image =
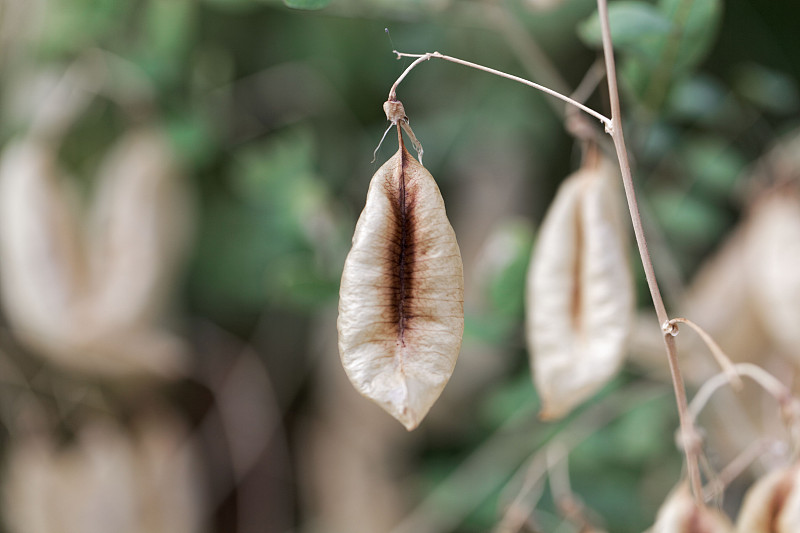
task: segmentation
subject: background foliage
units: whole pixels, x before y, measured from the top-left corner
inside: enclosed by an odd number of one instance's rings
[[[70,0],[29,2],[5,0],[0,4],[0,143],[24,133],[29,115],[18,99],[32,73],[61,70],[96,47],[130,61],[152,85],[158,110],[196,188],[198,226],[192,256],[179,286],[180,327],[198,352],[236,352],[248,345],[267,368],[277,420],[250,482],[263,506],[249,518],[233,517],[246,491],[233,492],[215,510],[214,527],[221,531],[382,531],[402,521],[407,531],[488,531],[517,487],[519,468],[548,440],[600,412],[610,419],[579,444],[569,459],[573,490],[605,520],[608,531],[625,533],[645,530],[682,466],[672,438],[677,422],[669,387],[633,363],[601,396],[610,402],[553,424],[540,423],[521,335],[523,281],[536,228],[560,180],[578,165],[579,151],[547,97],[520,86],[445,63],[428,63],[415,70],[397,92],[425,149],[425,163],[440,184],[464,257],[468,299],[464,348],[451,385],[420,429],[409,436],[350,389],[338,364],[335,331],[338,279],[371,174],[395,150],[391,140],[371,155],[386,125],[381,107],[390,86],[409,61],[397,61],[390,51],[439,51],[551,84],[552,78],[528,38],[532,37],[569,87],[576,87],[598,57],[599,31],[592,0],[568,0],[548,11],[519,0],[285,0]],[[657,269],[673,305],[689,279],[740,218],[749,198],[745,170],[783,134],[798,126],[800,63],[797,3],[786,0],[665,0],[631,1],[612,2],[612,27],[618,49],[627,130]],[[78,172],[93,166],[121,123],[112,108],[96,103],[71,138],[63,159]],[[174,402],[199,420],[208,399],[180,387]],[[554,506],[545,496],[543,522],[555,531]],[[607,112],[602,88],[588,102]],[[641,279],[638,294],[643,310],[650,304]]]

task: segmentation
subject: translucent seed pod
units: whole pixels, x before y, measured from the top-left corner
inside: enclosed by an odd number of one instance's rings
[[[796,464],[787,468],[778,469],[768,474],[756,482],[747,492],[737,520],[736,529],[737,533],[796,533],[800,527],[800,467]]]
[[[681,482],[667,498],[658,511],[656,521],[648,533],[733,533],[733,527],[727,516],[715,509],[697,505],[686,482]]]
[[[592,168],[581,169],[563,182],[542,224],[528,271],[526,295],[526,333],[535,383],[543,404],[540,418],[555,419],[563,416],[598,390],[616,374],[624,358],[634,310],[633,286],[624,234],[619,216],[618,203],[614,194],[614,172],[609,164],[600,164]]]
[[[417,426],[439,396],[451,375],[460,349],[463,330],[463,271],[460,253],[453,230],[448,221],[440,192],[432,175],[405,150],[399,128],[400,146],[399,151],[377,171],[371,181],[365,207],[356,226],[352,248],[347,257],[341,280],[338,323],[340,356],[349,378],[359,392],[377,403],[396,418],[410,431]]]
[[[796,364],[800,364],[800,330],[797,326],[800,321],[800,271],[797,267],[800,262],[800,194],[791,186],[786,190],[769,194],[756,204],[747,223],[747,253],[746,257],[750,290],[753,296],[754,305],[767,332],[783,353],[792,358]]]
[[[94,200],[89,239],[89,252],[94,319],[106,329],[130,329],[137,324],[146,325],[160,319],[169,300],[170,288],[174,286],[177,270],[189,244],[191,224],[189,192],[169,144],[169,140],[156,127],[140,127],[130,131],[119,140],[106,157],[98,174],[98,188]]]
[[[19,339],[35,349],[47,352],[73,342],[79,334],[86,293],[86,277],[81,224],[75,191],[69,187],[70,181],[59,168],[56,159],[56,148],[42,141],[27,139],[9,145],[3,152],[0,167],[0,281],[2,302],[13,330]]]

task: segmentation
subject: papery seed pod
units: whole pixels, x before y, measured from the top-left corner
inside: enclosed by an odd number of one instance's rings
[[[345,263],[341,282],[338,325],[340,355],[348,377],[360,393],[379,404],[411,431],[418,425],[440,394],[452,373],[460,348],[463,331],[463,267],[455,235],[448,221],[440,192],[432,176],[405,148],[399,128],[399,151],[377,171],[371,181],[365,206],[356,225],[352,246]]]
[[[5,149],[0,162],[0,246],[2,299],[9,321],[20,339],[37,349],[48,350],[69,343],[79,332],[80,315],[85,294],[85,266],[80,219],[73,191],[69,189],[69,182],[58,167],[56,160],[56,148],[42,141],[24,140],[10,145]]]
[[[109,331],[147,326],[162,317],[178,266],[187,249],[190,233],[189,193],[167,138],[154,127],[143,127],[125,134],[106,157],[98,173],[99,184],[94,203],[89,238],[93,321],[98,329]]]
[[[796,464],[787,468],[778,469],[768,474],[756,482],[747,492],[737,520],[736,529],[737,533],[797,533],[800,529],[800,465]]]
[[[655,523],[648,533],[733,533],[733,528],[729,519],[720,511],[703,506],[698,506],[691,494],[689,487],[686,482],[682,482],[667,498],[658,511]]]
[[[164,301],[188,237],[187,196],[161,136],[150,129],[127,135],[106,162],[94,222],[94,232],[87,241],[70,181],[59,168],[56,145],[34,136],[6,147],[0,162],[0,276],[2,303],[18,340],[60,366],[85,373],[115,377],[150,375],[173,377],[181,372],[185,364],[184,346],[179,339],[159,329],[157,321],[166,305]]]
[[[800,194],[794,187],[768,194],[755,205],[747,224],[747,262],[749,285],[756,309],[764,326],[772,339],[786,355],[792,357],[796,365],[800,363],[800,271],[797,266],[800,262]]]
[[[601,388],[617,371],[623,360],[634,310],[633,289],[625,241],[614,193],[613,171],[607,163],[593,168],[585,168],[566,179],[560,188],[542,224],[528,273],[526,295],[526,331],[534,378],[543,405],[540,417],[544,419],[559,418]]]
[[[93,421],[80,429],[74,441],[64,445],[55,444],[55,439],[43,435],[29,436],[11,441],[3,481],[2,517],[9,533],[197,533],[205,530],[203,523],[206,505],[199,457],[180,420],[160,416],[139,421],[134,431],[129,432],[110,421]]]

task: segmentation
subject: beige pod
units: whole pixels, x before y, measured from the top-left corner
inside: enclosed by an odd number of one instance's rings
[[[728,518],[720,511],[703,506],[699,506],[695,501],[686,482],[681,482],[667,498],[658,511],[655,523],[648,531],[648,533],[733,533],[733,527]]]
[[[526,332],[534,380],[542,402],[541,419],[561,418],[598,390],[616,374],[623,360],[634,311],[634,295],[626,244],[614,188],[615,173],[609,163],[601,162],[591,168],[582,168],[563,182],[543,221],[527,275],[526,300]]]
[[[800,465],[796,464],[790,467],[778,469],[768,474],[759,480],[748,490],[738,517],[736,528],[737,533],[800,533],[800,488],[797,484],[800,480]]]
[[[98,188],[94,200],[89,238],[89,251],[92,295],[96,321],[111,330],[149,324],[160,319],[167,305],[177,272],[191,238],[191,210],[189,189],[180,170],[168,138],[155,126],[139,126],[127,131],[107,154],[98,173]]]
[[[747,224],[747,262],[749,284],[756,310],[767,332],[784,354],[791,357],[796,364],[800,361],[800,267],[800,194],[795,187],[791,186],[783,190],[771,192],[756,203]]]
[[[90,313],[86,318],[87,329],[93,333],[87,340],[82,359],[88,369],[105,374],[122,376],[148,374],[172,378],[184,372],[188,363],[183,342],[162,327],[182,261],[191,239],[192,212],[190,190],[166,135],[155,124],[132,127],[113,146],[105,157],[98,172],[97,190],[92,207],[87,243],[90,279],[89,293]]]
[[[70,181],[57,165],[57,146],[42,140],[30,138],[8,144],[0,160],[0,282],[3,307],[14,332],[20,340],[36,350],[49,351],[61,348],[79,335],[83,302],[86,296],[84,255],[82,248],[82,231],[75,191],[70,188]]]
[[[400,150],[376,172],[371,181],[365,206],[356,225],[352,247],[346,259],[341,280],[338,323],[340,356],[346,373],[358,391],[381,406],[411,431],[419,424],[439,396],[451,375],[460,349],[463,330],[463,271],[460,253],[453,230],[447,218],[442,197],[432,175],[408,153],[400,136]]]
[[[208,503],[204,489],[205,475],[199,451],[182,421],[170,416],[160,414],[137,420],[133,431],[126,430],[113,421],[100,418],[82,425],[73,440],[65,444],[50,435],[17,436],[10,442],[3,473],[2,519],[9,533],[201,533],[207,529],[204,525]]]

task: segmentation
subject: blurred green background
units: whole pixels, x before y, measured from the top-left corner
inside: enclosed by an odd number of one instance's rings
[[[251,351],[268,378],[262,385],[264,404],[245,407],[273,417],[261,423],[269,430],[251,468],[209,506],[209,531],[358,533],[386,531],[489,532],[517,491],[526,460],[559,435],[576,447],[569,459],[572,487],[610,532],[633,533],[648,528],[662,499],[680,476],[681,462],[672,437],[678,421],[668,383],[632,363],[590,406],[559,423],[537,422],[537,405],[522,335],[524,277],[537,226],[560,181],[580,164],[580,148],[564,128],[563,106],[524,86],[437,60],[418,66],[397,91],[425,151],[425,164],[439,184],[464,257],[466,284],[466,327],[462,357],[446,393],[420,428],[410,435],[350,388],[338,363],[335,326],[338,281],[371,174],[396,150],[391,134],[370,161],[387,123],[381,108],[390,86],[411,60],[396,60],[393,49],[411,53],[438,51],[572,91],[599,58],[593,1],[567,0],[545,10],[526,0],[287,0],[287,4],[263,0],[1,0],[0,5],[0,144],[25,135],[38,104],[22,104],[31,80],[45,72],[57,75],[98,48],[126,63],[150,88],[152,105],[190,180],[196,207],[195,238],[175,290],[176,325],[199,362]],[[696,270],[737,223],[748,203],[747,168],[798,122],[800,65],[797,3],[787,0],[661,0],[611,2],[626,129],[656,264],[669,303],[674,306]],[[71,130],[60,158],[91,196],[91,170],[126,124],[115,104],[99,97]],[[196,428],[201,426],[212,403],[208,389],[181,382],[163,393]],[[547,531],[573,531],[561,523],[550,496],[544,495],[538,520]],[[587,103],[608,114],[603,80]],[[202,444],[209,459],[227,446],[212,441]],[[10,331],[0,346],[7,353],[20,351]],[[648,308],[649,297],[639,272],[639,306]]]

